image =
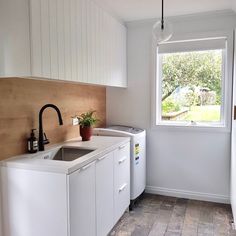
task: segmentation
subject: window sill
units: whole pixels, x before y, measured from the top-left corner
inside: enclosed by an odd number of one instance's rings
[[[159,130],[182,132],[206,132],[225,133],[230,133],[231,131],[230,127],[226,126],[222,124],[213,125],[203,124],[176,124],[178,123],[172,124],[164,122],[160,122],[159,124],[153,125],[152,130]]]

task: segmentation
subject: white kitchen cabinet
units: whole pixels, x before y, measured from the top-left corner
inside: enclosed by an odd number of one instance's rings
[[[97,160],[96,165],[96,214],[97,232],[97,236],[102,236],[107,235],[112,228],[113,226],[114,205],[113,188],[114,190],[113,165],[113,153],[110,153]]]
[[[93,162],[76,171],[68,176],[63,174],[51,173],[1,167],[1,180],[3,204],[3,235],[12,236],[50,236],[54,235],[61,236],[89,236],[96,235],[96,231],[95,186],[95,163]]]
[[[0,77],[7,77],[26,76],[30,75],[30,47],[29,24],[29,11],[28,0],[1,0],[0,3]]]
[[[1,184],[3,216],[3,235],[6,236],[67,236],[68,230],[67,218],[68,213],[67,200],[67,179],[66,175],[55,173],[41,172],[37,171],[13,168],[1,167]]]
[[[95,84],[122,87],[127,87],[126,58],[126,27],[111,16],[90,0],[72,0],[68,1],[60,0],[30,0],[31,58],[32,76],[51,79],[56,79]]]
[[[127,87],[126,38],[126,27],[90,0],[0,0],[0,77],[31,77],[69,81],[110,86],[123,87]]]
[[[114,224],[118,221],[123,214],[125,210],[126,210],[130,203],[130,144],[126,144],[119,147],[119,148],[114,151],[114,209]]]
[[[89,164],[77,171],[69,175],[69,210],[70,218],[69,216],[70,222],[70,236],[87,236],[96,235],[96,220],[95,197],[95,162]]]
[[[3,235],[12,236],[50,236],[54,235],[59,236],[104,236],[108,234],[127,208],[128,208],[130,200],[130,147],[130,143],[129,142],[100,157],[88,164],[69,174],[32,170],[1,166],[0,172],[1,180],[0,184],[1,188],[3,212]],[[35,162],[39,164],[39,159]]]
[[[126,27],[111,16],[91,0],[0,0],[0,77],[31,77],[69,81],[110,86],[123,87],[127,87],[126,54]]]

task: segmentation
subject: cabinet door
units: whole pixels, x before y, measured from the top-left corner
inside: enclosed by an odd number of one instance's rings
[[[32,75],[38,77],[42,77],[42,52],[41,33],[41,4],[39,0],[30,0],[30,22],[31,30],[30,28],[31,36],[31,65]]]
[[[97,228],[97,236],[103,236],[107,235],[112,228],[113,226],[114,203],[113,190],[114,186],[113,177],[113,153],[110,153],[97,160],[96,165],[96,206]]]
[[[96,235],[95,203],[95,164],[94,162],[69,175],[69,203],[70,225],[70,236],[91,236]]]
[[[123,214],[130,203],[130,143],[120,146],[114,153],[114,203],[115,209],[114,224],[116,223]]]
[[[1,0],[0,3],[0,77],[30,76],[30,51],[29,28],[29,11],[28,0]]]
[[[126,27],[116,20],[91,0],[30,0],[31,52],[31,64],[32,76],[72,81],[95,84],[123,87],[127,87],[126,64]]]
[[[97,46],[92,51],[93,54],[91,58],[95,57],[94,62],[92,59],[92,64],[95,63],[91,68],[95,68],[95,73],[92,78],[94,83],[106,85],[110,86],[123,87],[127,87],[126,64],[126,27],[112,17],[107,13],[98,9],[98,13],[93,15],[97,16],[93,25],[97,22],[96,31],[95,37],[92,38],[96,39],[95,45]]]
[[[28,170],[13,168],[1,167],[0,172],[0,183],[2,194],[2,198],[3,228],[3,234],[0,234],[2,236],[68,236],[68,226],[67,191],[67,179],[66,175],[57,173],[35,171],[33,170]]]
[[[110,64],[110,76],[107,82],[108,85],[112,86],[123,87],[127,87],[126,62],[127,64],[126,55],[126,27],[121,24],[112,18],[110,21],[111,27],[109,39],[110,43],[110,58],[109,56]]]

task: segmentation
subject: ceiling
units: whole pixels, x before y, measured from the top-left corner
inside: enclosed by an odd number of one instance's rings
[[[160,15],[161,0],[93,0],[96,2],[115,16],[124,21],[129,21],[147,19],[159,17]],[[228,9],[232,9],[236,10],[236,0],[165,0],[165,11],[167,16],[172,16],[190,14]]]

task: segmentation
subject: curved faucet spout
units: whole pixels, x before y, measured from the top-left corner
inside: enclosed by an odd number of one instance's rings
[[[59,125],[63,125],[63,122],[62,118],[61,113],[58,107],[53,104],[48,104],[44,105],[40,110],[39,115],[39,145],[38,143],[39,147],[39,151],[44,151],[44,139],[43,124],[42,119],[44,110],[47,108],[52,108],[56,110],[58,117]]]

